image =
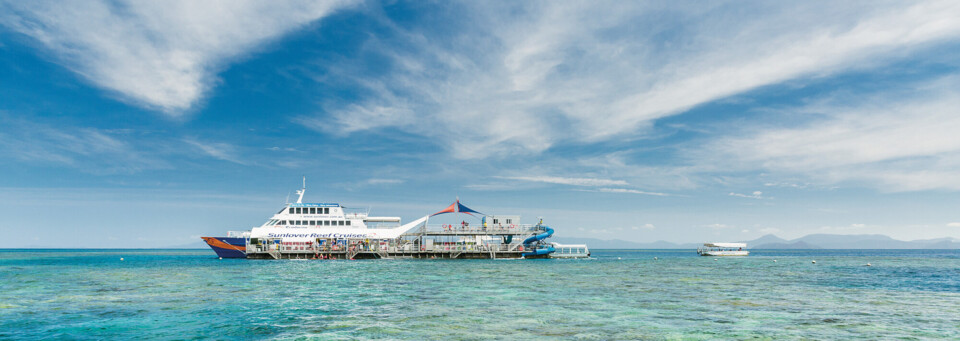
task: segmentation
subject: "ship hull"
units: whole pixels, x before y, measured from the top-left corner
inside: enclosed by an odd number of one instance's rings
[[[201,237],[216,253],[219,257],[226,258],[246,258],[246,239],[241,237],[240,238],[228,237]]]

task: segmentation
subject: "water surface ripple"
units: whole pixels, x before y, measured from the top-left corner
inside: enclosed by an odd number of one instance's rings
[[[757,250],[746,258],[697,257],[691,250],[596,250],[592,260],[376,260],[372,261],[218,260],[209,250],[0,250],[0,339],[389,339],[438,340],[537,339],[610,340],[614,339],[685,340],[741,339],[960,339],[960,250],[831,250],[789,251]]]

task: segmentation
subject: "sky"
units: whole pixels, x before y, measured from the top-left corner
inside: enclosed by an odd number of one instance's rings
[[[260,225],[288,201],[306,176],[308,202],[332,202],[410,221],[444,208],[456,199],[487,214],[520,214],[528,224],[541,217],[562,236],[650,242],[664,240],[678,243],[749,240],[771,233],[788,239],[816,233],[883,234],[902,240],[960,237],[960,3],[954,1],[353,1],[0,1],[0,235],[0,247],[164,247],[195,244],[200,238]]]

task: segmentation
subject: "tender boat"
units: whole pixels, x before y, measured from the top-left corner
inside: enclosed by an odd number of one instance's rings
[[[704,243],[703,246],[697,249],[697,253],[702,256],[745,256],[749,255],[749,251],[743,249],[747,248],[747,243],[724,243]]]
[[[555,252],[549,254],[550,258],[590,258],[590,252],[586,244],[563,244],[552,242],[554,243],[549,243],[554,247]]]

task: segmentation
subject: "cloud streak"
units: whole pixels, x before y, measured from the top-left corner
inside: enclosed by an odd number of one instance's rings
[[[754,199],[769,199],[766,197],[764,197],[762,192],[760,191],[755,191],[750,194],[745,194],[737,193],[733,192],[729,193],[729,196]]]
[[[788,111],[791,115],[814,117],[800,126],[782,127],[759,126],[748,128],[739,136],[728,136],[717,139],[704,149],[691,151],[689,158],[702,164],[705,169],[754,170],[769,172],[782,177],[803,177],[807,182],[823,184],[854,183],[873,185],[888,191],[910,191],[936,189],[960,190],[960,176],[955,172],[960,166],[960,141],[956,137],[956,131],[960,131],[960,118],[956,114],[960,108],[960,77],[948,77],[925,84],[905,93],[890,92],[858,98],[841,97]]]
[[[628,185],[627,181],[619,180],[602,179],[592,178],[577,178],[567,177],[545,176],[515,176],[513,177],[498,177],[498,178],[521,181],[536,182],[577,186],[605,186]]]
[[[123,131],[112,131],[87,127],[66,127],[60,124],[52,125],[10,117],[8,114],[0,112],[0,123],[4,128],[0,133],[0,155],[30,164],[62,166],[77,168],[89,173],[100,174],[134,173],[146,169],[165,169],[171,167],[169,163],[139,149],[136,145],[129,142],[130,137]]]
[[[287,1],[281,2],[252,0],[228,1],[175,1],[160,2],[138,1],[87,1],[69,2],[47,1],[3,1],[0,23],[35,40],[60,63],[100,87],[111,91],[136,104],[161,110],[175,116],[192,107],[216,82],[215,74],[231,61],[282,35],[326,16],[338,9],[349,6],[354,1]]]
[[[643,195],[662,196],[669,196],[669,194],[656,192],[650,192],[632,189],[618,188],[601,188],[596,191],[608,193],[618,193],[639,194]]]
[[[248,165],[249,163],[241,159],[237,152],[236,147],[230,144],[226,143],[202,142],[192,138],[184,138],[183,142],[195,148],[203,154],[220,160],[227,161],[242,165]]]
[[[628,136],[644,136],[655,120],[684,112],[692,107],[762,87],[792,80],[827,76],[855,69],[876,67],[910,55],[914,49],[960,38],[960,5],[946,0],[862,6],[858,4],[759,4],[746,15],[741,8],[723,4],[662,7],[651,4],[613,2],[602,4],[580,2],[469,3],[458,9],[468,14],[471,23],[456,27],[455,37],[426,31],[419,27],[396,27],[395,35],[371,40],[366,46],[367,53],[390,60],[390,71],[351,81],[366,90],[360,100],[347,103],[327,102],[318,117],[301,117],[297,121],[313,129],[346,133],[389,127],[438,138],[454,157],[470,159],[542,153],[558,143],[593,143]]]

